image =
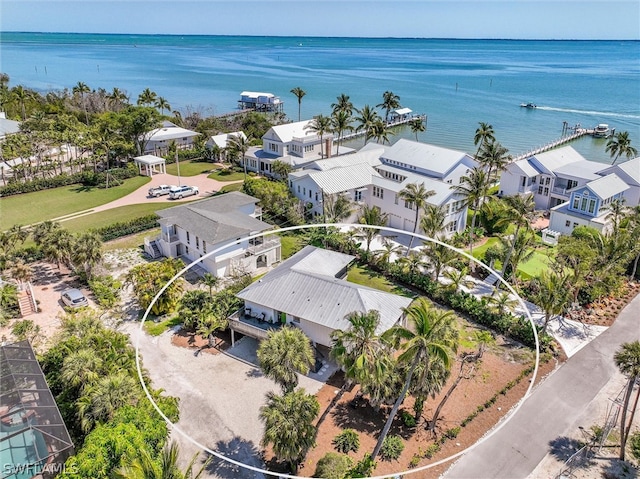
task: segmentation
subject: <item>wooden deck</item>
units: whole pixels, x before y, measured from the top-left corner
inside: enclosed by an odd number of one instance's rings
[[[557,147],[565,144],[582,137],[588,135],[593,135],[594,131],[593,129],[578,129],[572,134],[565,136],[541,146],[537,147],[526,152],[516,157],[514,157],[512,161],[517,161],[525,159],[530,157],[550,150]]]

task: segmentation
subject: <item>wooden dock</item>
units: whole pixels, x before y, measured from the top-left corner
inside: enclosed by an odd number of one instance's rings
[[[512,161],[517,161],[522,160],[541,153],[548,151],[552,149],[570,142],[581,137],[588,135],[593,135],[594,131],[593,129],[587,129],[582,128],[574,130],[574,133],[562,137],[549,143],[530,150],[516,157],[514,157]]]
[[[406,125],[417,119],[421,119],[425,123],[427,119],[427,116],[423,114],[416,114],[410,116],[404,117],[400,119],[386,122],[386,127],[389,128]],[[341,141],[351,140],[365,135],[365,130],[360,131],[351,133],[345,135],[341,137]]]

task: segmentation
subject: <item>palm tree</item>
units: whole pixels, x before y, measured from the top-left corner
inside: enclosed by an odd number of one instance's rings
[[[208,272],[202,276],[201,282],[208,287],[209,293],[209,297],[213,300],[213,290],[219,285],[221,280],[220,277],[214,275]]]
[[[620,372],[628,377],[620,425],[621,444],[620,449],[620,459],[625,461],[625,453],[626,445],[633,420],[640,396],[640,389],[639,387],[633,407],[631,410],[631,416],[627,424],[626,418],[629,408],[629,404],[634,387],[640,376],[640,341],[636,341],[628,343],[623,343],[618,351],[614,354],[614,361]]]
[[[386,226],[388,218],[388,214],[382,212],[378,206],[371,207],[365,204],[362,209],[362,211],[358,221],[361,224],[372,226]],[[365,237],[366,245],[366,253],[370,253],[370,245],[373,240],[378,234],[380,230],[373,228],[360,228],[360,234]]]
[[[391,91],[385,91],[383,94],[383,103],[376,105],[377,108],[381,108],[385,110],[385,123],[387,123],[389,114],[391,110],[395,109],[400,108],[400,97]]]
[[[485,141],[482,145],[477,159],[482,166],[486,168],[489,179],[492,183],[498,179],[498,173],[505,170],[507,166],[512,159],[512,156],[508,154],[508,150],[496,141]]]
[[[503,291],[497,295],[488,297],[487,299],[487,303],[492,311],[498,314],[504,314],[508,312],[511,313],[515,308],[518,304],[518,299],[513,299],[510,293],[506,291]]]
[[[292,392],[298,384],[297,372],[306,375],[315,362],[315,356],[309,339],[301,329],[286,326],[278,330],[269,330],[266,339],[260,343],[257,353],[259,365],[265,376],[273,380],[281,386],[284,394]]]
[[[126,465],[120,468],[115,471],[116,477],[123,479],[200,479],[203,475],[211,461],[211,457],[207,459],[195,475],[193,473],[193,468],[200,453],[195,453],[183,474],[178,467],[179,447],[177,443],[173,441],[164,447],[161,453],[159,462],[154,459],[149,451],[146,447],[139,450],[137,455]]]
[[[393,132],[389,131],[385,122],[382,121],[382,119],[377,119],[372,126],[370,136],[376,140],[376,142],[384,145],[386,143],[390,144],[389,135],[393,135]]]
[[[503,237],[499,237],[499,241],[500,257],[505,259],[505,262],[510,270],[506,268],[505,273],[509,278],[511,284],[516,285],[518,280],[517,271],[519,265],[528,261],[532,258],[535,252],[535,247],[537,240],[535,232],[531,229],[519,230],[518,235],[514,235],[515,242]],[[506,259],[511,250],[511,255],[508,263]]]
[[[107,99],[111,102],[113,107],[115,111],[120,111],[122,105],[126,105],[129,101],[129,97],[123,91],[116,87],[114,87],[111,93],[107,95]]]
[[[616,134],[607,142],[605,151],[610,153],[610,155],[613,159],[612,164],[615,164],[619,157],[623,155],[628,159],[630,159],[637,155],[637,149],[631,146],[631,141],[628,132],[624,131]]]
[[[379,250],[374,253],[377,264],[388,265],[394,255],[397,257],[403,255],[404,251],[404,246],[395,243],[388,237],[383,237],[382,241],[382,245],[383,249]]]
[[[74,244],[74,248],[72,252],[72,259],[73,263],[83,268],[84,272],[89,280],[92,276],[92,269],[102,261],[102,243],[100,235],[96,232],[93,231],[80,234],[76,239]]]
[[[444,276],[451,281],[447,287],[454,291],[457,291],[463,287],[469,289],[473,288],[475,284],[473,280],[467,279],[469,272],[468,268],[465,266],[459,270],[455,268],[451,268],[444,272]]]
[[[477,160],[479,155],[481,149],[485,143],[489,142],[493,142],[495,140],[494,131],[492,125],[484,122],[479,122],[479,127],[476,129],[474,137],[474,145],[478,145],[478,149],[475,156]]]
[[[145,106],[151,106],[155,104],[157,100],[157,94],[146,87],[139,95],[137,100],[137,104]]]
[[[310,123],[305,126],[305,129],[308,129],[316,133],[316,134],[320,139],[320,146],[321,158],[324,158],[324,135],[331,131],[331,125],[332,121],[331,118],[320,114],[315,117]]]
[[[86,124],[89,124],[88,116],[88,112],[86,107],[85,98],[85,94],[90,92],[91,90],[88,85],[82,82],[78,82],[72,89],[73,94],[79,94],[81,98],[81,103],[85,113]]]
[[[285,183],[287,183],[289,173],[293,171],[292,165],[281,160],[276,160],[271,163],[271,172],[276,175]]]
[[[11,90],[11,96],[14,100],[18,102],[21,108],[21,113],[23,122],[26,118],[26,101],[33,97],[31,90],[25,90],[20,84]]]
[[[87,387],[97,381],[100,377],[102,371],[103,361],[99,355],[94,350],[87,348],[82,348],[68,353],[63,362],[60,376],[63,381],[74,387],[82,386]]]
[[[366,105],[361,109],[357,111],[360,116],[355,118],[355,120],[358,124],[355,130],[358,132],[363,130],[365,134],[365,139],[364,143],[366,144],[371,137],[371,131],[376,121],[379,117],[378,113],[368,105]]]
[[[239,155],[242,164],[244,168],[244,180],[246,183],[247,171],[247,161],[245,157],[246,153],[250,147],[250,137],[246,137],[242,135],[230,135],[227,142],[228,148],[233,152]]]
[[[412,133],[416,134],[415,135],[416,143],[418,140],[418,133],[422,133],[422,132],[426,131],[426,127],[425,123],[423,119],[419,117],[412,119],[409,124]]]
[[[425,236],[432,238],[434,238],[445,229],[445,222],[447,214],[444,205],[436,205],[426,204],[423,208],[423,215],[420,221],[420,228]]]
[[[95,384],[85,389],[85,392],[78,401],[78,416],[83,432],[90,432],[96,424],[106,422],[110,420],[118,409],[126,405],[137,402],[138,392],[137,381],[131,376],[124,372],[118,372],[100,378]]]
[[[534,286],[536,291],[533,296],[533,302],[542,309],[545,315],[542,332],[546,333],[547,328],[552,316],[557,315],[563,312],[570,300],[569,276],[565,273],[551,270],[546,270],[533,280]]]
[[[340,153],[340,146],[343,135],[345,131],[349,131],[354,130],[350,123],[352,119],[351,114],[346,111],[340,110],[332,112],[331,121],[331,126],[332,130],[338,134],[336,154],[339,155]]]
[[[264,448],[271,445],[274,455],[280,460],[289,462],[293,474],[308,451],[315,444],[316,428],[313,424],[319,412],[319,404],[315,396],[306,394],[304,389],[298,389],[281,396],[269,391],[266,396],[267,403],[260,408],[260,419],[266,425],[261,444]]]
[[[473,251],[474,234],[476,223],[476,219],[479,208],[484,197],[486,197],[490,186],[490,179],[487,172],[481,168],[474,167],[469,174],[460,178],[460,184],[451,187],[454,191],[462,195],[465,206],[473,209],[471,229],[469,236],[469,253],[472,257]],[[475,267],[475,263],[471,262],[472,272]]]
[[[526,195],[522,195],[504,196],[501,200],[506,207],[501,216],[496,222],[496,226],[500,227],[515,224],[516,228],[513,235],[511,246],[508,251],[502,266],[501,276],[504,277],[510,262],[511,257],[515,249],[519,234],[522,228],[531,229],[530,221],[532,220],[535,214],[535,202],[534,195],[530,193]]]
[[[410,183],[398,193],[398,197],[404,201],[405,201],[405,206],[415,210],[415,215],[413,233],[415,234],[420,223],[418,223],[420,212],[426,206],[428,198],[435,195],[435,191],[426,189],[424,183]],[[411,250],[415,237],[412,235],[406,254],[407,256]]]
[[[167,100],[163,97],[158,97],[155,102],[155,107],[161,109],[161,115],[164,115],[164,111],[165,109],[171,112],[171,107]]]
[[[350,117],[353,112],[353,108],[354,108],[349,96],[344,93],[337,97],[336,102],[331,105],[333,114],[340,112],[345,112]]]
[[[306,94],[306,92],[299,87],[294,87],[290,92],[296,96],[298,103],[298,121],[301,121],[301,105],[302,99]]]
[[[449,264],[456,259],[456,253],[450,248],[442,244],[436,243],[429,243],[424,249],[428,262],[431,265],[433,272],[432,280],[437,281],[439,277],[443,267]],[[444,243],[444,238],[440,237],[439,240]]]
[[[340,194],[326,195],[323,192],[323,215],[326,223],[338,223],[350,217],[353,211],[353,203],[345,196]]]
[[[397,359],[399,363],[408,365],[408,369],[402,390],[399,395],[380,434],[376,445],[371,455],[371,459],[375,461],[399,408],[404,401],[411,385],[415,370],[420,365],[423,370],[422,377],[427,378],[430,370],[441,367],[450,371],[458,345],[458,332],[455,326],[455,316],[452,311],[439,309],[430,304],[425,298],[421,297],[403,310],[411,324],[412,327],[396,326],[385,332],[383,336],[404,350]]]
[[[52,230],[50,234],[47,237],[42,249],[46,259],[57,264],[58,270],[62,264],[70,266],[72,256],[74,249],[74,245],[75,239],[72,233],[64,229],[60,228]]]
[[[227,308],[210,305],[211,312],[206,315],[202,321],[199,321],[197,331],[203,338],[207,338],[209,348],[213,348],[215,345],[215,337],[214,335],[216,331],[220,331],[226,329],[228,325],[228,320],[224,310]]]

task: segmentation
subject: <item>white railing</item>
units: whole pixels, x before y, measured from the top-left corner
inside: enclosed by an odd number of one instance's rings
[[[268,239],[259,244],[251,245],[247,248],[247,251],[252,254],[255,254],[269,250],[280,246],[280,238],[274,238],[272,239]]]

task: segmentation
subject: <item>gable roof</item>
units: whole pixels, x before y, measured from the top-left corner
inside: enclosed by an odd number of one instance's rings
[[[457,164],[466,157],[473,159],[464,152],[459,151],[428,144],[405,139],[401,139],[385,151],[382,157],[384,159],[404,163],[433,172],[436,174],[443,176]]]
[[[434,205],[440,205],[445,204],[450,197],[454,195],[461,195],[453,190],[451,184],[423,175],[406,171],[400,168],[395,168],[388,165],[383,165],[379,170],[385,170],[406,177],[405,181],[399,182],[388,179],[381,175],[372,179],[372,184],[389,190],[397,193],[404,189],[408,184],[413,183],[424,184],[427,191],[432,190],[435,194],[427,199],[427,203]]]
[[[229,141],[229,137],[241,137],[246,140],[247,138],[243,131],[237,131],[235,132],[218,134],[218,135],[211,136],[209,140],[207,141],[207,145],[213,145],[217,146],[222,149],[227,148],[227,142]]]
[[[0,138],[3,138],[8,135],[16,133],[20,131],[20,124],[18,121],[7,119],[4,112],[0,112]]]
[[[310,169],[321,170],[327,170],[340,167],[348,166],[359,163],[365,163],[374,166],[381,164],[380,160],[380,156],[384,150],[382,147],[377,149],[373,149],[361,150],[355,153],[333,157],[315,161],[307,167]]]
[[[302,121],[278,125],[271,127],[263,137],[264,138],[270,139],[274,137],[282,143],[290,143],[294,137],[298,137],[317,136],[315,132],[308,128],[308,125],[314,121],[312,120]]]
[[[640,156],[629,160],[615,165],[609,166],[597,172],[602,175],[606,175],[610,173],[620,173],[624,179],[624,177],[628,177],[635,185],[640,185]]]
[[[213,245],[219,243],[240,238],[244,236],[271,229],[272,225],[267,224],[240,211],[240,207],[257,203],[258,199],[240,192],[230,192],[225,194],[202,200],[162,210],[155,212],[160,216],[159,223],[167,225],[176,225],[206,241]]]
[[[291,173],[290,177],[296,179],[307,177],[313,181],[325,194],[333,194],[364,187],[372,183],[372,177],[380,177],[379,173],[367,163],[357,163],[349,166],[339,167],[323,171],[311,170],[305,170]]]
[[[145,138],[149,141],[163,141],[181,138],[192,137],[200,135],[200,133],[182,128],[168,121],[164,121],[161,127],[150,131],[145,134]]]
[[[584,186],[590,190],[602,199],[606,199],[623,192],[630,188],[627,184],[615,174],[613,173],[590,182]]]
[[[566,146],[534,155],[533,155],[527,159],[533,158],[545,171],[545,173],[551,173],[563,166],[582,161],[587,161],[577,151],[570,146]]]
[[[335,267],[348,264],[354,257],[310,246],[306,247],[266,275],[237,294],[239,298],[301,318],[335,330],[347,330],[351,324],[344,318],[353,311],[362,312],[377,310],[380,314],[379,333],[391,328],[402,315],[402,309],[411,303],[411,299],[377,290],[336,278],[334,273]],[[333,266],[328,268],[324,266],[325,261]]]

